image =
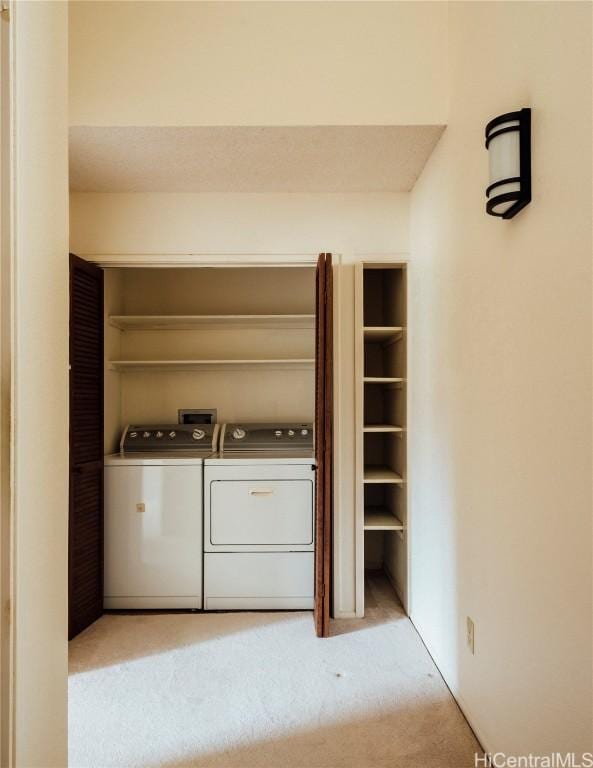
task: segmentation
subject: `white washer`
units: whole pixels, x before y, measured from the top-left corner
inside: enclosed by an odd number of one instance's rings
[[[109,609],[198,609],[202,607],[203,461],[215,449],[219,425],[177,425],[127,426],[123,433],[120,453],[105,457],[104,584],[104,608]]]
[[[313,450],[313,428],[311,424],[226,424],[222,429],[221,451],[204,461],[204,608],[212,610],[269,609],[313,609],[314,594],[315,464]]]

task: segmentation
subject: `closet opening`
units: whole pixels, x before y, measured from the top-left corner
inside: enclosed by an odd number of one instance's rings
[[[73,257],[71,283],[72,408],[71,413],[70,637],[74,636],[105,610],[317,610],[318,586],[314,561],[319,542],[315,453],[316,371],[320,354],[315,325],[319,290],[315,266],[151,267],[109,267],[101,269]],[[101,375],[97,375],[94,351],[100,349]],[[101,414],[89,413],[102,398]],[[98,437],[103,456],[96,457]]]

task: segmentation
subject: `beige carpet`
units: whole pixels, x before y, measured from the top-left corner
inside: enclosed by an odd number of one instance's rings
[[[315,639],[310,613],[249,613],[104,616],[70,644],[69,719],[70,768],[145,767],[192,768],[471,768],[478,745],[409,620],[395,603],[391,589],[384,578],[372,577],[367,586],[367,619],[334,622],[333,636],[326,640]]]

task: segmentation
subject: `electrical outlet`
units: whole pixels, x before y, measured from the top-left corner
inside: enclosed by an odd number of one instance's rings
[[[466,642],[467,646],[473,656],[475,651],[474,640],[475,635],[474,630],[474,623],[472,619],[468,616],[466,619]]]

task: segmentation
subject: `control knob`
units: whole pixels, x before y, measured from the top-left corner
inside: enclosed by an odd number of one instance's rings
[[[174,439],[176,437],[176,433],[175,431],[171,431],[168,436],[169,436],[170,439]]]
[[[238,440],[244,439],[246,435],[246,431],[243,428],[239,427],[235,427],[232,431],[232,438]]]
[[[288,430],[288,435],[289,437],[293,437],[295,435],[295,431],[291,429]]]
[[[133,439],[136,438],[138,433],[134,431],[134,432],[129,433],[129,437]]]
[[[300,433],[303,437],[304,436],[308,435],[309,430],[307,429],[301,429]]]
[[[150,432],[146,431],[144,431],[142,435],[143,438],[146,439],[150,438]]]
[[[157,439],[161,439],[164,435],[164,433],[160,430],[156,432],[156,437]]]
[[[204,430],[198,429],[194,429],[192,433],[192,438],[195,440],[200,440],[204,438],[206,434]]]
[[[274,433],[276,438],[280,438],[282,435],[282,431],[280,430],[275,430],[275,432]]]

